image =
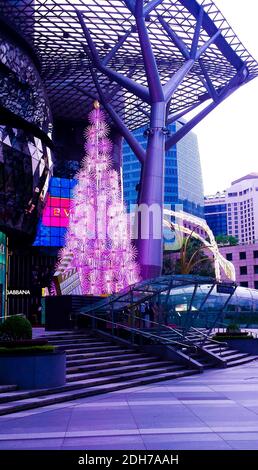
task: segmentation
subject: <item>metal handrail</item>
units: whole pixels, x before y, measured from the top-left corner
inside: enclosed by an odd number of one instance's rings
[[[133,318],[138,319],[142,321],[145,321],[154,324],[158,325],[159,327],[166,328],[174,332],[180,336],[184,338],[185,338],[185,335],[184,335],[177,330],[176,328],[170,327],[170,326],[163,323],[162,324],[158,322],[150,320],[147,320],[144,318],[137,316],[134,315]],[[127,314],[128,316],[130,315],[128,314]]]
[[[222,344],[227,345],[227,342],[223,342],[215,340],[208,335],[204,333],[196,328],[192,326],[191,326],[190,330],[194,330],[195,331],[199,334],[203,336],[205,336],[206,339],[209,339],[209,341],[217,344],[222,345]]]
[[[221,354],[221,347],[227,345],[225,346],[229,345],[225,342],[214,340],[209,337],[209,336],[195,328],[196,327],[192,327],[189,329],[192,329],[203,336],[205,336],[206,340],[208,338],[210,342],[217,344],[220,348],[220,356]],[[167,325],[156,322],[155,321],[147,320],[150,323],[152,323],[167,329],[171,330],[184,338],[185,338],[185,336],[177,330],[174,328],[170,327]],[[134,316],[134,318],[136,318],[142,321],[146,321],[145,319],[137,316]],[[192,344],[192,347],[197,347],[196,345]],[[175,341],[175,343],[181,344],[180,343]],[[188,338],[189,343],[191,343],[191,342]],[[204,340],[203,343],[201,344],[204,344]]]
[[[169,341],[161,336],[149,333],[136,328],[130,327],[121,323],[115,322],[112,321],[106,318],[102,318],[86,313],[82,312],[77,315],[83,315],[88,317],[92,319],[98,320],[109,323],[113,325],[118,326],[122,328],[131,332],[135,332],[139,333],[143,336],[148,337],[158,338],[158,339],[166,342],[167,343],[176,344],[183,347],[189,349],[191,349],[196,346],[190,345],[176,341],[170,339]]]

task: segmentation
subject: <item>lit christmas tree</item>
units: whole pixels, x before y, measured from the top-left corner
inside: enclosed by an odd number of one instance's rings
[[[80,170],[77,175],[78,183],[75,188],[70,220],[65,246],[59,253],[59,260],[56,270],[60,272],[74,272],[74,267],[78,270],[83,294],[101,295],[114,293],[134,283],[139,281],[139,269],[135,259],[136,253],[130,239],[129,221],[122,197],[118,173],[113,169],[110,154],[112,150],[112,143],[107,137],[109,129],[105,121],[105,114],[99,107],[99,103],[95,101],[93,110],[89,116],[90,125],[85,131],[86,141],[85,148],[86,154]]]

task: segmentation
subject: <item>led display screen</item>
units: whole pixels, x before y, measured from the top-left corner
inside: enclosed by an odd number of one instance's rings
[[[69,222],[70,208],[71,200],[73,197],[73,189],[76,184],[76,180],[63,178],[52,177],[50,182],[46,205],[44,209],[42,219],[38,226],[37,235],[33,246],[53,246],[58,247],[64,245],[64,238]]]

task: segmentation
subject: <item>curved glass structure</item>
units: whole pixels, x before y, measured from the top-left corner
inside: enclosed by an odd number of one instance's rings
[[[102,314],[113,311],[119,312],[124,310],[131,311],[138,305],[146,301],[159,306],[161,315],[159,319],[160,323],[165,323],[172,326],[180,326],[187,330],[191,327],[202,327],[210,329],[217,327],[225,327],[230,323],[234,322],[246,326],[258,325],[258,291],[242,287],[237,286],[233,283],[218,283],[214,279],[189,275],[167,275],[147,281],[140,282],[118,294],[104,299],[96,304],[80,310],[85,313],[93,312],[96,314]]]
[[[33,52],[25,41],[13,31],[12,27],[2,22],[2,17],[0,23],[0,112],[1,116],[0,129],[0,229],[14,238],[26,237],[30,242],[35,235],[37,224],[43,209],[47,192],[49,180],[52,170],[51,142],[50,138],[52,125],[52,118],[47,96],[38,68],[39,66]],[[32,14],[34,10],[30,9],[28,13]]]

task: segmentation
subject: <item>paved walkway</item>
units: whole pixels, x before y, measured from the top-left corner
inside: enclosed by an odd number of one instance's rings
[[[258,361],[237,368],[207,371],[203,374],[172,381],[162,382],[154,385],[125,390],[109,394],[46,407],[0,418],[0,449],[95,449],[99,450],[118,449],[158,450],[165,449],[258,449]]]

